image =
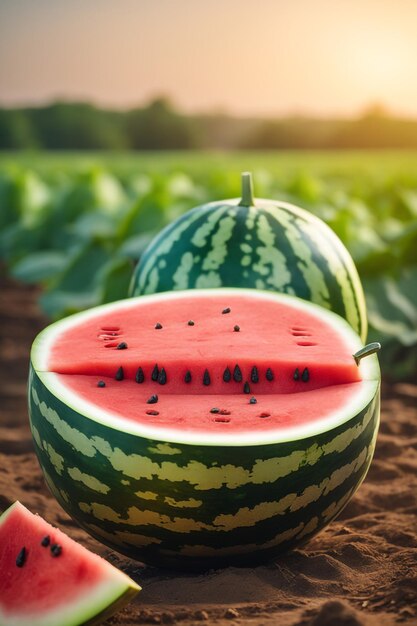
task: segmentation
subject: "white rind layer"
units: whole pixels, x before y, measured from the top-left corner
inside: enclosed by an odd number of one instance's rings
[[[268,292],[229,288],[200,290],[168,292],[128,299],[104,305],[76,314],[51,325],[39,334],[32,347],[31,360],[34,369],[45,387],[62,402],[87,418],[114,429],[123,431],[134,435],[156,440],[194,445],[226,446],[257,445],[288,442],[299,440],[329,431],[347,422],[365,408],[377,393],[380,379],[378,360],[375,354],[362,360],[359,366],[362,382],[352,383],[352,393],[343,406],[313,423],[265,432],[229,433],[187,432],[172,428],[141,424],[125,419],[122,415],[108,411],[97,405],[81,398],[64,384],[61,375],[48,371],[48,364],[51,348],[62,333],[82,322],[97,317],[110,310],[128,310],[137,306],[138,302],[157,302],[163,300],[186,298],[190,297],[207,298],[225,293],[248,294],[256,298],[284,302],[295,309],[317,314],[321,319],[325,319],[340,335],[340,339],[353,354],[364,346],[357,334],[343,318],[319,306],[291,296]]]
[[[116,611],[116,603],[121,600],[125,594],[134,589],[131,584],[127,584],[123,579],[124,575],[119,571],[120,577],[115,575],[110,579],[100,584],[89,590],[81,596],[62,606],[48,612],[40,611],[39,615],[35,615],[32,610],[29,615],[29,613],[13,611],[13,615],[3,612],[0,605],[0,626],[78,626],[88,622],[114,605]],[[64,580],[61,584],[65,584]]]

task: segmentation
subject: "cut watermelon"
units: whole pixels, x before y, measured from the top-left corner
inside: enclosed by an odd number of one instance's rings
[[[137,584],[102,558],[90,552],[37,515],[33,514],[19,502],[14,502],[0,518],[0,626],[78,626],[84,624],[97,624],[117,611],[141,589]]]
[[[40,334],[33,346],[29,398],[32,430],[37,450],[49,486],[65,509],[96,537],[127,554],[152,562],[207,565],[253,556],[265,558],[309,538],[338,513],[363,479],[372,457],[379,416],[379,370],[375,354],[356,364],[352,355],[362,347],[360,339],[342,318],[317,306],[289,296],[239,289],[221,289],[169,293],[132,299],[99,307],[55,323]]]

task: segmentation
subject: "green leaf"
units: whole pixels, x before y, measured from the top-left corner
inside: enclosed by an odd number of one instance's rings
[[[102,208],[103,213],[112,214],[116,213],[126,200],[126,195],[121,184],[117,178],[108,172],[99,171],[94,174],[92,182],[92,189],[94,194],[94,198],[97,206]]]
[[[417,278],[417,267],[403,272],[397,279],[381,277],[374,279],[368,279],[364,281],[364,286],[367,300],[369,321],[374,330],[389,338],[391,338],[405,346],[417,345],[417,296],[416,292]]]
[[[146,248],[149,244],[152,239],[156,234],[156,232],[147,232],[142,234],[132,236],[125,240],[118,250],[118,256],[125,257],[134,261],[138,262]]]
[[[0,228],[6,227],[18,221],[20,216],[20,212],[14,200],[13,187],[12,181],[10,177],[5,175],[0,175]]]
[[[39,249],[43,246],[45,238],[45,231],[39,226],[29,229],[23,226],[21,222],[15,222],[0,232],[0,256],[12,265],[13,264],[30,253]]]
[[[58,319],[71,314],[90,308],[99,304],[100,300],[99,290],[91,291],[87,293],[83,292],[70,292],[59,290],[53,290],[42,295],[39,300],[41,308],[45,312],[47,316],[53,319]]]
[[[115,217],[99,212],[94,212],[92,213],[86,213],[78,217],[76,221],[68,228],[71,234],[81,240],[104,239],[110,240],[115,237],[115,232],[117,228]]]
[[[417,218],[417,192],[414,190],[403,189],[400,193],[400,197],[406,207],[409,211],[412,217]]]
[[[128,295],[128,291],[133,271],[133,263],[126,259],[114,259],[107,264],[103,269],[102,273],[99,278],[99,282],[101,286],[101,293],[100,302],[103,303],[112,302],[117,300],[126,298]]]
[[[97,288],[97,277],[105,264],[106,264],[111,256],[111,253],[101,245],[93,242],[83,247],[71,258],[69,263],[62,274],[58,276],[56,283],[54,285],[54,289],[64,292],[73,292],[76,294],[87,293]]]
[[[45,281],[54,277],[58,274],[63,271],[68,262],[68,256],[65,252],[51,251],[40,251],[27,255],[13,266],[11,272],[14,277],[28,283],[36,283]]]

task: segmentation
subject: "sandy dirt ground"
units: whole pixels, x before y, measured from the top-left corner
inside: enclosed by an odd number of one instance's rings
[[[1,369],[0,374],[0,513],[17,499],[90,549],[100,554],[125,571],[143,587],[142,592],[123,610],[105,622],[114,626],[129,626],[139,624],[229,624],[255,626],[278,624],[285,626],[385,626],[400,623],[417,625],[417,385],[401,384],[383,386],[382,420],[375,458],[365,482],[337,520],[300,550],[285,555],[275,562],[252,568],[228,568],[197,574],[187,574],[147,567],[121,556],[98,543],[77,526],[60,507],[48,491],[34,452],[28,423],[26,389],[30,345],[35,336],[48,322],[36,306],[37,290],[11,281],[3,276],[0,280]]]

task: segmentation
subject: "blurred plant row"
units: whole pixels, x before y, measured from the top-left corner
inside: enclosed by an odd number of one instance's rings
[[[240,156],[194,154],[186,155],[156,155],[152,157],[92,157],[84,161],[76,157],[14,157],[0,159],[0,255],[12,276],[22,281],[43,285],[40,305],[49,317],[58,318],[95,305],[125,297],[134,265],[155,233],[183,212],[200,203],[239,195],[240,171],[249,167],[253,171],[257,196],[287,200],[308,209],[326,221],[336,232],[352,254],[363,282],[369,312],[370,340],[378,339],[384,344],[381,356],[385,374],[392,379],[412,378],[417,372],[417,163],[404,157],[323,155],[295,156],[272,155]]]

